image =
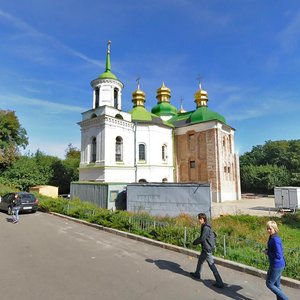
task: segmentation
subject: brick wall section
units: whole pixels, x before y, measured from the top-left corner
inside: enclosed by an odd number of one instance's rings
[[[233,136],[217,128],[214,128],[197,132],[193,130],[189,131],[184,134],[175,136],[177,163],[178,182],[210,182],[212,185],[213,201],[217,202],[221,202],[227,197],[223,194],[233,195],[231,200],[236,200],[240,199],[240,183],[238,165],[238,158],[234,151],[234,143]]]

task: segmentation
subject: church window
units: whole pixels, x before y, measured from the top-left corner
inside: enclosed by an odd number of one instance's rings
[[[147,180],[143,178],[141,179],[139,179],[138,183],[147,183]]]
[[[100,92],[99,87],[96,87],[95,92],[95,108],[99,107],[99,96]]]
[[[92,163],[96,162],[96,150],[97,146],[96,137],[94,137],[92,138],[92,142],[91,157],[91,161]]]
[[[188,144],[189,150],[194,150],[195,144],[195,140],[194,142],[195,136],[194,134],[189,134],[188,137]]]
[[[167,145],[164,144],[162,147],[162,160],[165,161],[167,160]]]
[[[118,101],[118,97],[119,91],[116,87],[114,90],[114,108],[117,108],[118,109],[119,104]]]
[[[116,113],[115,118],[123,120],[123,118],[121,114],[117,114]]]
[[[139,144],[139,161],[145,161],[146,159],[146,149],[145,144]]]
[[[195,168],[196,166],[196,165],[195,161],[190,161],[190,168]]]
[[[122,137],[118,136],[116,139],[115,149],[116,153],[115,151],[115,157],[116,161],[123,161],[123,141]]]

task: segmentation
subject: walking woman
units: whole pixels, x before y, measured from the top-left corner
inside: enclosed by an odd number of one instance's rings
[[[267,224],[267,231],[269,234],[269,238],[267,246],[266,253],[269,259],[269,268],[267,274],[266,282],[266,286],[277,296],[277,300],[288,300],[288,298],[280,288],[280,283],[281,275],[283,271],[285,266],[285,262],[283,250],[282,242],[280,238],[277,233],[278,233],[278,224],[274,221],[268,221]]]

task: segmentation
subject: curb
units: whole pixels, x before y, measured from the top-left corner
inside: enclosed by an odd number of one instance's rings
[[[193,257],[198,258],[199,256],[199,251],[196,251],[174,245],[169,244],[158,241],[130,233],[107,227],[71,217],[57,213],[53,212],[47,212],[50,214],[82,224],[88,226],[92,227],[120,236],[142,242],[165,249],[173,251]],[[222,266],[258,277],[265,279],[267,274],[267,272],[256,268],[239,263],[217,257],[214,256],[215,263]],[[281,284],[293,288],[300,289],[300,281],[286,277],[281,277]]]

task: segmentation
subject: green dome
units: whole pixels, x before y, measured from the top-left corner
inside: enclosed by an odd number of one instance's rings
[[[140,106],[136,106],[130,111],[128,112],[130,113],[132,117],[132,121],[135,122],[153,123],[154,124],[161,125],[166,124],[164,125],[172,126],[172,125],[165,122],[160,118],[154,114],[146,110],[145,107]]]
[[[159,116],[172,116],[177,114],[177,108],[169,103],[167,102],[161,102],[152,108],[151,112],[156,115]]]
[[[101,79],[113,79],[118,80],[116,76],[109,70],[107,70],[101,74],[98,78]]]
[[[226,122],[225,118],[221,115],[215,112],[211,111],[208,107],[204,106],[200,106],[202,107],[198,107],[194,112],[191,113],[189,120],[190,118],[190,123],[195,123],[204,122],[208,121],[217,120],[221,122],[226,123]]]

